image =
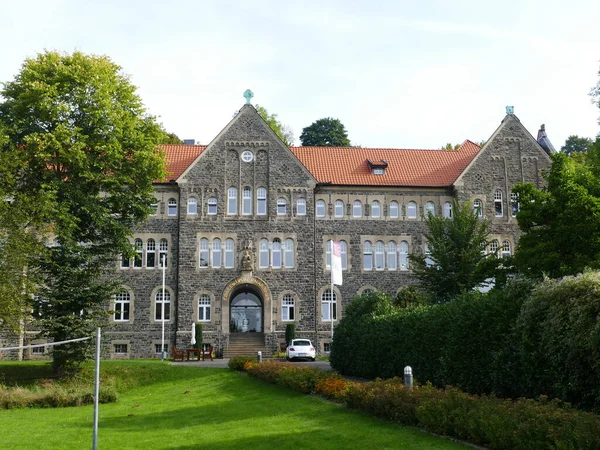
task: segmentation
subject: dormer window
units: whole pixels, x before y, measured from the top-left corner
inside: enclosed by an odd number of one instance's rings
[[[381,160],[377,162],[374,162],[370,160],[367,160],[367,164],[368,164],[372,174],[375,175],[385,175],[385,172],[388,166],[388,165],[387,161]]]
[[[384,175],[385,173],[385,169],[381,168],[373,168],[372,171],[373,174],[376,175]]]

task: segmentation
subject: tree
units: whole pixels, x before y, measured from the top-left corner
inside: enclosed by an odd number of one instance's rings
[[[441,150],[458,150],[461,146],[461,144],[457,144],[453,145],[451,143],[447,143],[446,145],[441,147]]]
[[[255,107],[258,113],[269,126],[275,133],[284,143],[287,146],[293,146],[295,138],[294,137],[293,130],[287,125],[283,124],[277,120],[277,114],[269,114],[266,108],[262,107],[257,104]]]
[[[13,160],[10,174],[0,180],[0,192],[14,194],[15,201],[5,203],[6,212],[19,220],[7,230],[11,239],[18,224],[24,229],[45,224],[50,232],[38,234],[38,245],[51,238],[51,245],[44,245],[42,251],[27,254],[27,271],[39,273],[37,310],[42,313],[39,321],[45,335],[57,341],[92,335],[96,326],[104,324],[108,302],[119,286],[110,275],[118,253],[133,254],[129,239],[133,227],[145,219],[151,210],[153,181],[165,176],[165,160],[157,145],[164,133],[153,117],[148,115],[127,76],[106,56],[87,56],[79,52],[68,54],[46,52],[26,61],[14,80],[4,84],[2,95],[5,100],[0,105],[0,123],[7,137],[2,148],[3,157]],[[53,363],[56,373],[63,375],[75,372],[91,351],[90,341],[54,347]]]
[[[470,202],[460,203],[455,201],[453,208],[454,215],[451,219],[428,214],[425,218],[427,229],[424,235],[427,240],[428,254],[410,254],[411,268],[418,281],[419,287],[431,296],[434,302],[445,302],[462,293],[482,285],[488,280],[494,279],[497,285],[502,285],[505,278],[505,273],[511,266],[509,259],[499,259],[496,254],[487,254],[481,249],[488,244],[489,223],[478,218]]]
[[[324,146],[347,147],[351,145],[345,126],[338,119],[328,118],[323,118],[318,120],[302,130],[302,134],[300,135],[301,145],[306,146]]]
[[[163,132],[160,138],[158,143],[161,144],[183,144],[183,141],[174,133],[169,133],[163,130],[162,129]]]
[[[591,144],[593,144],[593,140],[588,138],[582,137],[576,135],[572,135],[567,138],[564,145],[561,148],[561,152],[565,153],[568,157],[576,153],[584,153],[588,151]]]

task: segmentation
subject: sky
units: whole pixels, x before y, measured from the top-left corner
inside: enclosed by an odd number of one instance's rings
[[[593,137],[600,132],[600,109],[592,103],[588,91],[599,82],[600,40],[596,19],[600,16],[600,0],[575,0],[435,1],[425,0],[305,1],[103,0],[34,0],[22,1],[0,0],[0,83],[14,79],[25,59],[47,50],[107,55],[129,76],[150,113],[157,116],[168,131],[203,144],[210,143],[245,102],[243,92],[250,88],[254,93],[253,104],[260,104],[293,129],[297,146],[302,129],[322,117],[338,118],[345,126],[352,144],[367,147],[413,148],[439,148],[445,144],[487,140],[503,120],[506,105],[514,106],[515,114],[534,137],[542,123],[557,150],[571,134]]]

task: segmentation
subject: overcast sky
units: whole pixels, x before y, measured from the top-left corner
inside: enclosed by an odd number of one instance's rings
[[[346,127],[353,144],[368,147],[434,148],[468,139],[478,141],[489,138],[504,116],[506,105],[514,105],[515,113],[534,136],[542,123],[557,150],[571,134],[592,137],[598,134],[600,110],[592,104],[588,92],[597,83],[600,64],[600,1],[426,1],[342,1],[242,1],[66,0],[20,1],[0,0],[0,81],[12,80],[25,59],[45,49],[109,55],[131,78],[149,111],[159,117],[165,128],[183,138],[192,138],[207,145],[245,102],[242,93],[249,88],[256,94],[252,102],[266,107],[294,130],[297,145],[302,129],[321,117],[339,118]]]

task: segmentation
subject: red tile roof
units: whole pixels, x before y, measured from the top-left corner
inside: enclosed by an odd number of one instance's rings
[[[341,147],[290,147],[290,149],[319,182],[337,185],[403,186],[420,187],[442,187],[452,185],[480,149],[479,145],[467,140],[456,150],[430,150]],[[176,180],[195,160],[207,147],[199,145],[162,145],[167,157],[168,169],[167,181]],[[368,163],[368,161],[385,161],[388,165],[384,175],[373,175]]]

